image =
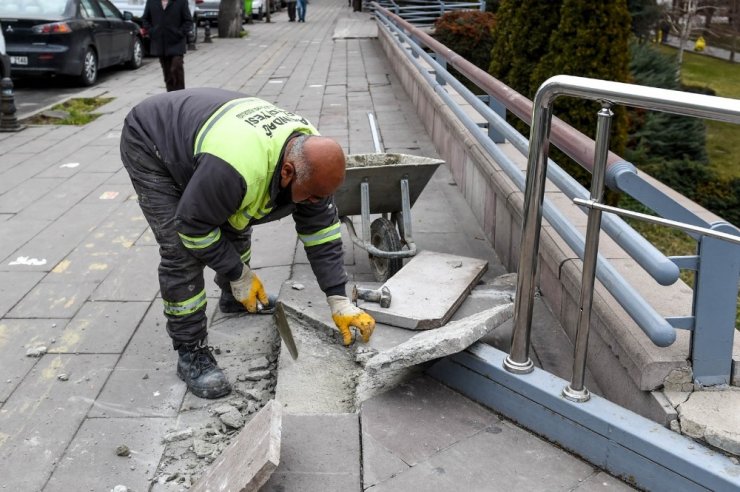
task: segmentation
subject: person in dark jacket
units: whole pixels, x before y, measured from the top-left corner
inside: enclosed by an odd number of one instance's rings
[[[340,223],[332,195],[345,178],[345,154],[337,142],[321,135],[306,119],[260,99],[221,89],[201,87],[152,96],[133,108],[125,119],[121,137],[121,158],[139,198],[139,204],[160,247],[159,279],[168,332],[179,355],[177,373],[196,396],[215,399],[230,392],[230,384],[207,345],[206,294],[203,275],[205,265],[216,271],[215,281],[222,291],[218,306],[225,312],[255,312],[272,304],[257,274],[250,269],[252,226],[279,219],[292,213],[295,227],[345,345],[353,343],[350,327],[355,327],[367,343],[376,324],[372,317],[351,303],[346,295],[347,274],[344,270]]]
[[[193,21],[187,0],[147,0],[142,19],[142,27],[148,33],[150,40],[150,55],[158,56],[162,68],[167,92],[185,89],[184,70],[184,57],[187,41],[193,30]]]

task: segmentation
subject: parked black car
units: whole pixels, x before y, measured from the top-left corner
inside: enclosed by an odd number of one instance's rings
[[[0,21],[5,39],[13,76],[36,75],[67,75],[76,77],[82,85],[90,86],[96,82],[99,69],[125,63],[129,68],[134,69],[141,67],[143,56],[140,28],[129,19],[130,15],[125,18],[109,0],[0,0]]]

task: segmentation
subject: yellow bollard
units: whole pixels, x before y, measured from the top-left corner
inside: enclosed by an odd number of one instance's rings
[[[704,50],[706,46],[706,42],[702,35],[696,41],[695,43],[694,50],[698,52],[700,52]]]

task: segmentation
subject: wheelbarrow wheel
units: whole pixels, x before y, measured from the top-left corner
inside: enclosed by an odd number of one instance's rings
[[[371,224],[371,244],[378,249],[384,251],[402,251],[400,238],[396,228],[390,220],[381,217],[375,220]],[[401,269],[403,265],[402,258],[382,258],[369,255],[370,262],[374,277],[379,282],[384,282],[390,278]]]

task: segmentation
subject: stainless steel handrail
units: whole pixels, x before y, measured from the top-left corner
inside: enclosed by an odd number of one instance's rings
[[[659,346],[667,346],[673,343],[676,337],[675,331],[669,322],[652,308],[644,299],[616,270],[609,262],[599,258],[596,275],[620,304],[654,343]],[[437,82],[433,76],[415,58],[410,56],[410,61],[434,89],[437,94],[448,106],[467,129],[502,168],[508,176],[521,190],[525,189],[524,174],[509,158],[478,126]],[[544,214],[553,227],[579,257],[583,257],[585,242],[582,236],[575,228],[549,201],[544,200]],[[379,27],[393,33],[412,48],[418,56],[436,69],[436,76],[443,78],[463,94],[470,93],[465,88],[413,42],[410,38],[391,22],[379,16]],[[655,248],[640,237],[641,241],[649,245],[648,249]],[[531,370],[530,366],[523,369],[523,371]],[[632,229],[625,225],[625,229]],[[479,103],[475,97],[470,96]]]
[[[505,360],[504,367],[511,372],[520,373],[531,370],[532,362],[529,357],[529,345],[542,214],[550,130],[552,115],[552,103],[557,97],[566,96],[599,101],[605,106],[618,104],[738,124],[740,120],[740,100],[701,95],[688,96],[684,92],[572,76],[560,75],[549,79],[542,84],[535,97],[530,149],[519,262],[512,343],[510,354]],[[583,316],[583,310],[589,310],[594,288],[587,278],[595,264],[598,245],[598,221],[592,217],[600,217],[601,209],[592,207],[589,216],[589,224],[586,241],[589,255],[584,257],[583,277],[581,291],[581,315],[577,331],[580,338],[585,339],[576,341],[575,361],[585,360],[590,314]],[[594,178],[592,182],[592,201],[598,202],[601,194],[593,187],[602,186],[601,173],[606,166],[606,159],[598,153],[599,159],[594,159]],[[582,367],[574,365],[574,379],[578,370],[581,384],[574,380],[575,388],[568,387],[563,394],[579,402],[587,398],[587,392],[582,385]],[[598,148],[608,145],[608,138],[600,134],[602,139]]]
[[[442,65],[418,47],[417,42],[422,43],[455,68],[477,86],[506,106],[506,108],[526,123],[531,124],[532,102],[460,56],[427,34],[382,7],[377,7],[378,12],[390,20],[389,25],[414,50],[414,54],[422,58],[493,126],[499,131],[524,155],[528,154],[529,142],[502,118],[482,102],[458,81],[449,75]],[[680,273],[678,267],[650,243],[617,217],[606,215],[604,219],[604,230],[661,285],[671,285],[677,281]],[[552,143],[590,172],[594,156],[594,141],[554,116],[552,126]],[[548,166],[547,176],[570,198],[586,197],[587,193],[575,180],[557,166]],[[609,170],[624,180],[623,175],[634,171],[634,167],[610,151],[607,159]],[[607,173],[607,182],[616,181]],[[413,37],[406,35],[403,31],[409,32]],[[578,253],[582,250],[571,247]]]

